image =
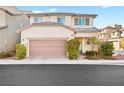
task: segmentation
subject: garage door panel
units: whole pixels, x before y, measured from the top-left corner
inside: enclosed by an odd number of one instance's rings
[[[30,56],[43,57],[65,57],[66,55],[66,48],[67,44],[66,40],[30,40],[29,43],[29,50]]]

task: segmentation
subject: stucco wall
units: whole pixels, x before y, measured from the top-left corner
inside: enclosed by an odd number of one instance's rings
[[[8,14],[6,14],[6,21],[8,26],[8,30],[7,34],[8,32],[7,37],[7,49],[9,49],[11,51],[15,50],[16,43],[20,42],[21,40],[21,35],[16,33],[16,30],[24,26],[29,24],[29,20],[27,16],[25,15],[12,16]]]
[[[7,33],[7,28],[3,29],[1,29],[0,32],[0,52],[5,51],[7,47],[7,35],[6,37]]]
[[[91,44],[87,44],[87,38],[85,38],[84,40],[83,38],[82,45],[82,52],[91,51],[92,49],[92,48]]]
[[[25,29],[25,30],[21,32],[21,41],[22,43],[24,38],[25,40],[24,41],[26,42],[26,39],[29,38],[67,38],[71,37],[74,33],[74,32],[70,30],[60,26],[35,26],[31,27],[27,29]]]
[[[6,24],[6,19],[5,21],[6,15],[6,13],[2,10],[0,8],[0,26],[5,26]]]
[[[68,27],[72,27],[72,23],[73,25],[72,21],[72,17],[70,16],[65,16],[65,25],[70,26]]]
[[[78,17],[81,18],[89,18],[90,22],[88,26],[75,26],[74,23],[74,18],[78,18],[77,17],[67,16],[39,16],[37,17],[41,17],[43,22],[57,22],[57,17],[64,17],[65,18],[64,25],[66,25],[73,28],[92,28],[93,26],[93,17]],[[32,16],[30,18],[30,24],[34,23],[34,18],[36,17]]]
[[[49,40],[54,39],[68,39],[73,38],[73,36],[74,32],[66,28],[59,26],[34,26],[32,27],[31,27],[22,31],[21,34],[21,43],[25,45],[27,49],[27,57],[29,54],[29,40],[32,39],[36,39],[40,40],[45,39],[51,39]]]

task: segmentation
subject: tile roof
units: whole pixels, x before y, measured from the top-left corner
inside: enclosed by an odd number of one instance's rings
[[[76,32],[85,33],[83,32],[87,33],[90,32],[88,33],[93,32],[100,32],[100,29],[98,29],[95,27],[91,28],[75,28]]]

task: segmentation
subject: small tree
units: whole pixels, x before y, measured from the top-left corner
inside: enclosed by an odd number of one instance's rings
[[[68,41],[68,47],[67,45],[68,55],[69,59],[74,60],[78,59],[80,55],[80,51],[79,48],[80,44],[78,40],[74,39],[72,39]]]
[[[92,51],[95,51],[95,47],[100,44],[100,41],[95,37],[91,37],[90,40],[92,47]]]
[[[17,44],[16,47],[16,55],[17,59],[24,59],[26,55],[26,47],[22,44]]]
[[[105,56],[112,56],[114,49],[113,44],[111,43],[105,43],[107,44],[102,44],[101,47],[102,55]]]

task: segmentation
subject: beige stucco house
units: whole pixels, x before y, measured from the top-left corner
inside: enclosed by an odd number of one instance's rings
[[[4,6],[0,6],[0,52],[7,51],[14,51],[15,49],[16,43],[19,42],[20,42],[20,34],[17,34],[16,31],[17,29],[21,29],[20,28],[25,26],[29,24],[29,19],[26,14],[25,16],[24,13],[21,11],[16,9],[16,7],[12,6],[6,6],[8,7]]]
[[[85,14],[67,13],[33,13],[27,15],[30,19],[30,25],[24,27],[18,30],[17,29],[17,33],[21,33],[21,43],[25,45],[27,49],[27,58],[28,56],[45,57],[66,57],[67,55],[67,40],[72,39],[70,38],[75,38],[79,39],[80,43],[80,49],[81,53],[83,53],[88,50],[91,50],[91,43],[89,42],[89,38],[98,35],[98,29],[93,26],[93,24],[94,18],[98,15],[94,14]]]
[[[101,43],[105,43],[109,41],[108,40],[110,37],[111,32],[114,30],[116,30],[116,28],[113,24],[113,26],[108,26],[104,28],[103,27],[99,33],[98,31],[98,37]]]
[[[113,45],[116,51],[117,50],[124,50],[124,29],[122,28],[115,30],[110,34],[110,37],[108,41],[113,43]]]
[[[124,50],[124,30],[121,25],[113,24],[115,25],[109,26],[108,26],[102,29],[101,32],[100,31],[98,37],[101,42],[102,43],[111,42],[113,45],[116,51],[117,50]]]

